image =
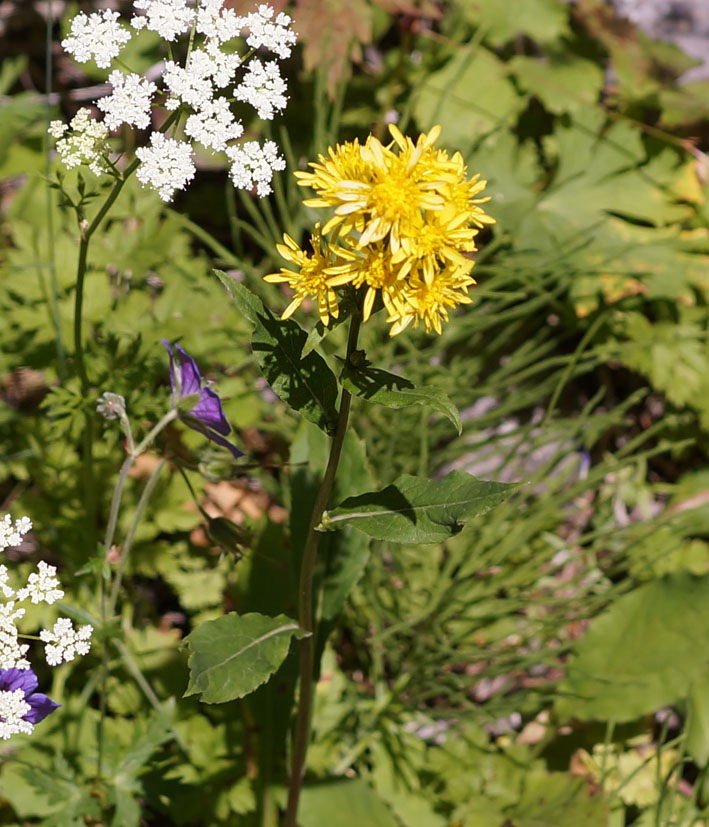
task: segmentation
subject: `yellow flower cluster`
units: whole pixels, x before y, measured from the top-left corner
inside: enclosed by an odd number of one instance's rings
[[[448,309],[458,304],[469,304],[468,287],[476,282],[470,275],[474,264],[470,254],[476,250],[475,241],[479,228],[495,222],[479,205],[490,199],[478,197],[487,184],[477,176],[467,180],[467,169],[459,152],[452,155],[433,146],[441,131],[437,125],[427,134],[421,134],[415,143],[390,124],[392,142],[386,146],[371,135],[362,146],[357,140],[338,145],[311,165],[313,172],[295,172],[299,184],[314,189],[317,196],[303,201],[306,206],[331,209],[334,213],[321,229],[318,223],[311,238],[312,253],[305,253],[288,234],[278,250],[298,271],[282,268],[280,273],[265,276],[267,282],[289,284],[295,296],[281,317],[288,318],[308,296],[317,300],[320,319],[326,325],[339,314],[337,288],[348,284],[364,291],[363,320],[368,320],[379,294],[387,312],[392,336],[404,330],[409,324],[423,322],[426,330],[441,333],[441,320],[448,320]]]

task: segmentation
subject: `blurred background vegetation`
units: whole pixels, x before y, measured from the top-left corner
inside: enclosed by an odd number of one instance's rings
[[[96,526],[86,525],[81,480],[81,428],[103,390],[124,394],[133,423],[149,427],[168,406],[169,383],[162,337],[180,340],[215,380],[250,461],[234,473],[197,433],[169,430],[158,450],[171,459],[136,535],[121,623],[125,654],[113,663],[108,697],[111,788],[99,797],[91,787],[97,711],[93,702],[101,644],[81,663],[41,676],[64,708],[30,738],[0,746],[0,824],[228,825],[256,823],[250,732],[278,701],[264,691],[248,704],[205,707],[182,696],[187,672],[179,640],[198,622],[276,594],[288,568],[289,536],[303,526],[284,517],[324,458],[323,436],[292,416],[259,377],[241,321],[211,271],[216,265],[247,281],[275,311],[286,307],[286,295],[259,277],[282,266],[274,247],[284,231],[302,239],[316,215],[302,206],[291,173],[335,142],[385,132],[391,120],[410,136],[441,123],[443,143],[486,179],[496,225],[481,235],[472,305],[453,317],[440,338],[410,331],[392,340],[376,319],[362,330],[371,362],[447,392],[463,413],[462,436],[425,408],[397,411],[356,403],[339,483],[344,491],[389,482],[402,472],[438,475],[457,467],[484,479],[526,482],[519,495],[441,546],[351,545],[347,564],[362,569],[358,586],[340,614],[334,606],[317,699],[310,785],[304,793],[301,827],[365,824],[387,827],[560,827],[709,824],[709,338],[709,70],[696,55],[709,55],[709,14],[702,2],[514,0],[297,0],[293,12],[301,44],[286,70],[291,103],[274,133],[290,163],[267,201],[234,192],[220,163],[205,157],[191,190],[168,208],[131,179],[93,246],[86,287],[87,359],[94,395],[82,396],[70,362],[77,228],[46,183],[56,170],[46,140],[46,123],[100,97],[102,75],[70,61],[58,44],[72,14],[128,3],[6,0],[0,4],[0,497],[2,510],[31,516],[36,530],[11,560],[20,568],[41,557],[58,566],[72,604],[93,611]],[[98,445],[98,513],[104,522],[123,449],[119,429],[105,422]],[[208,534],[195,499],[208,514],[240,524],[250,539],[235,555]],[[163,57],[147,35],[131,55],[132,69],[148,72]],[[157,459],[144,456],[125,495],[135,505]],[[327,358],[342,351],[343,331],[338,328],[319,345]]]

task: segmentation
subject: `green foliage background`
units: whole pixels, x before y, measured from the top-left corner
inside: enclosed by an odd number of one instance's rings
[[[318,692],[301,827],[362,823],[387,827],[708,824],[706,777],[709,755],[706,597],[709,569],[707,506],[709,219],[706,195],[709,84],[677,85],[691,59],[617,21],[600,0],[568,4],[550,0],[358,4],[368,22],[335,81],[320,14],[342,11],[336,1],[310,9],[299,3],[305,50],[291,64],[289,109],[278,137],[294,170],[336,141],[379,131],[391,109],[409,135],[442,124],[442,141],[489,181],[490,212],[497,220],[477,254],[475,300],[434,339],[414,331],[390,340],[376,318],[362,329],[363,345],[372,363],[437,392],[420,404],[395,410],[357,398],[337,484],[338,500],[409,474],[443,475],[458,468],[488,480],[525,483],[515,496],[441,545],[397,545],[355,532],[326,536],[321,573],[334,587],[324,613],[330,632]],[[168,407],[169,385],[162,339],[179,340],[216,381],[250,463],[235,470],[195,432],[171,429],[157,448],[184,463],[162,477],[135,538],[120,623],[121,655],[110,664],[107,789],[93,790],[99,639],[88,659],[39,676],[64,708],[30,738],[0,746],[0,824],[267,824],[253,770],[252,732],[262,721],[286,728],[277,681],[291,681],[292,662],[251,698],[210,707],[187,696],[187,654],[181,639],[199,623],[271,601],[277,615],[294,579],[289,540],[302,534],[326,451],[324,434],[298,418],[269,391],[249,346],[251,325],[227,298],[214,266],[243,281],[278,315],[287,297],[259,277],[281,266],[274,248],[284,230],[299,239],[313,221],[289,172],[280,177],[269,202],[233,194],[221,170],[209,171],[173,209],[130,181],[93,245],[85,304],[91,396],[82,396],[69,368],[77,235],[71,218],[48,193],[45,100],[21,81],[32,60],[7,57],[0,68],[0,176],[5,182],[0,250],[0,490],[3,508],[33,517],[33,548],[12,563],[22,570],[39,557],[59,566],[70,603],[86,623],[97,616],[95,532],[83,520],[81,442],[82,415],[105,389],[125,396],[132,421],[147,429]],[[98,444],[97,502],[104,519],[124,449],[115,423],[104,423]],[[205,538],[187,479],[200,502],[241,523],[248,539],[236,550]],[[345,332],[312,333],[313,357],[335,366]],[[125,537],[149,464],[129,484],[118,534]],[[461,433],[446,416],[446,396],[461,410]],[[146,43],[146,64],[159,57],[154,43]]]

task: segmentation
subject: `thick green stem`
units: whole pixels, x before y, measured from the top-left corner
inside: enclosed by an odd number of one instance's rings
[[[299,694],[289,786],[288,802],[285,823],[285,827],[295,827],[300,794],[305,774],[307,749],[309,744],[314,671],[314,657],[317,635],[317,626],[313,610],[313,577],[320,535],[317,530],[331,495],[347,429],[351,399],[350,393],[343,388],[336,428],[330,447],[329,459],[313,507],[301,565],[299,587],[299,623],[302,629],[309,633],[300,643]],[[351,318],[346,358],[348,361],[356,349],[361,317],[357,314]]]

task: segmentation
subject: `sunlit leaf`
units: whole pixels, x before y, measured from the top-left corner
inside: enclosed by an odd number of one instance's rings
[[[328,530],[351,526],[377,539],[403,543],[432,543],[442,541],[458,533],[466,521],[484,513],[503,502],[518,489],[520,485],[481,481],[464,472],[454,471],[440,479],[435,480],[405,475],[382,490],[348,498],[337,507],[325,512],[320,528]]]
[[[266,308],[258,297],[237,281],[217,269],[216,274],[233,299],[238,309],[253,326],[252,349],[264,375],[274,391],[289,405],[327,432],[332,431],[337,418],[336,401],[338,392],[336,378],[320,355],[313,351],[302,357],[303,348],[307,339],[307,333],[292,319],[280,320]]]
[[[559,715],[584,719],[628,721],[687,697],[693,682],[705,669],[705,661],[699,654],[709,647],[709,576],[697,577],[682,572],[651,582],[621,597],[593,622],[577,646],[575,655],[568,665],[568,674],[555,706]]]
[[[341,376],[341,383],[349,392],[372,403],[395,409],[416,405],[427,405],[450,420],[460,434],[463,429],[458,410],[445,393],[436,387],[415,387],[413,383],[404,378],[380,369],[370,367],[354,368],[346,363]]]
[[[185,695],[199,694],[204,703],[221,703],[245,696],[267,681],[284,660],[288,652],[292,638],[304,636],[297,623],[283,614],[273,618],[255,613],[241,615],[230,613],[219,618],[202,623],[184,640],[190,651],[189,659],[190,679]]]

